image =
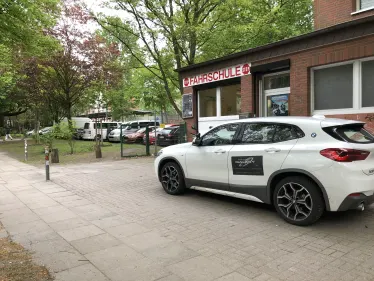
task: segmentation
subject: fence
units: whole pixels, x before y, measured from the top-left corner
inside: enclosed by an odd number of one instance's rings
[[[187,142],[187,127],[185,122],[179,124],[178,128],[174,128],[169,132],[172,134],[168,134],[164,137],[168,139],[166,140],[158,135],[161,133],[156,131],[154,126],[147,126],[144,130],[140,130],[136,132],[127,132],[123,129],[125,125],[120,125],[120,149],[121,157],[137,157],[154,155],[158,154],[156,153],[165,146],[183,143]]]

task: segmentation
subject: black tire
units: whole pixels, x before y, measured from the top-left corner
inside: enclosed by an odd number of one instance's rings
[[[166,193],[170,194],[171,195],[177,195],[181,194],[185,192],[185,182],[182,170],[181,169],[177,163],[173,162],[166,162],[161,169],[160,176],[161,183]]]
[[[307,226],[316,222],[323,215],[325,208],[325,204],[320,190],[316,183],[306,177],[300,176],[292,176],[283,179],[276,185],[273,196],[273,203],[279,215],[287,222],[294,225],[303,226]]]

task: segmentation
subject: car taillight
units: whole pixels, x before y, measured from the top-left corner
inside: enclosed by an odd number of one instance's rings
[[[91,131],[88,131],[88,134],[91,134]]]
[[[337,162],[350,162],[364,160],[367,158],[370,153],[371,152],[365,151],[352,149],[340,148],[329,148],[321,151],[320,152],[321,155],[330,159]]]
[[[170,137],[168,138],[172,137],[172,134],[168,134],[167,137]]]

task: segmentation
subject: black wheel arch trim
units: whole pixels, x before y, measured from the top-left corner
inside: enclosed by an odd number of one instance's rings
[[[160,174],[162,165],[160,164],[167,162],[168,162],[168,160],[175,162],[178,164],[183,174],[184,181],[186,179],[183,167],[177,159],[171,156],[167,156],[169,157],[166,157],[160,160],[159,164],[158,165],[158,178],[161,183],[161,181]]]
[[[294,169],[290,168],[292,169],[285,169],[279,170],[275,172],[269,177],[267,185],[267,189],[268,199],[270,203],[271,201],[271,195],[272,197],[271,190],[271,184],[275,176],[286,173],[297,173],[305,175],[313,179],[321,190],[324,200],[326,206],[325,206],[327,211],[330,211],[330,206],[328,196],[326,191],[324,187],[320,181],[312,174],[309,172],[302,169]]]

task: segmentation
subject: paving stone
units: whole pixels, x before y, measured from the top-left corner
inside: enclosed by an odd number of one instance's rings
[[[67,211],[60,211],[47,214],[40,215],[40,216],[45,222],[50,223],[51,223],[63,220],[77,218],[78,216],[74,213],[69,210],[65,210]]]
[[[214,281],[248,281],[252,280],[236,272],[234,272],[219,278]]]
[[[133,235],[151,231],[150,230],[150,229],[144,227],[138,224],[134,223],[130,223],[130,224],[119,225],[114,227],[111,227],[107,229],[105,229],[107,232],[120,239],[128,237]]]
[[[151,232],[147,232],[134,235],[130,237],[121,238],[121,240],[125,242],[128,245],[135,249],[135,250],[142,251],[146,250],[150,248],[157,247],[157,246],[161,247],[164,245],[168,244],[172,241],[171,240],[166,238],[163,236],[157,231],[149,231]]]
[[[169,266],[167,267],[170,271],[186,280],[197,281],[201,280],[202,281],[206,281],[213,280],[222,276],[226,275],[232,271],[232,270],[210,260],[207,257],[199,256]]]
[[[49,223],[49,226],[58,232],[58,231],[62,231],[80,227],[83,226],[88,225],[91,223],[79,217],[78,217],[70,219],[57,221],[58,222]]]
[[[55,281],[111,281],[105,277],[102,273],[91,264],[85,264],[80,266],[76,267],[63,271],[58,272],[55,276]]]
[[[97,227],[93,225],[85,225],[87,226],[82,226],[80,227],[62,231],[59,231],[58,234],[62,236],[65,240],[70,241],[72,241],[82,239],[88,237],[97,235],[105,233],[104,232],[104,231]]]
[[[115,215],[117,216],[113,216],[100,219],[91,221],[91,223],[103,229],[105,229],[120,225],[130,223],[132,222],[132,219],[127,219],[120,215]]]
[[[116,246],[120,244],[122,244],[122,242],[109,234],[106,233],[98,235],[89,237],[73,241],[71,243],[80,253],[85,254],[102,250]]]

